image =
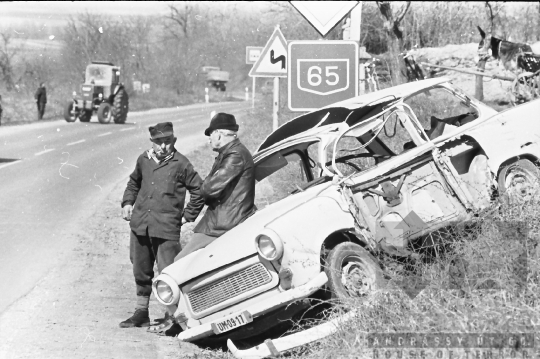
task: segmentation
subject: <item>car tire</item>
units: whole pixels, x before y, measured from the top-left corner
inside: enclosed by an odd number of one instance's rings
[[[68,122],[75,122],[78,116],[78,112],[75,108],[74,110],[74,103],[73,101],[69,101],[66,106],[64,112],[64,119]]]
[[[104,102],[100,104],[100,105],[97,112],[97,116],[100,123],[105,124],[109,123],[111,120],[112,115],[111,110],[111,106],[108,102]]]
[[[536,194],[538,194],[538,186],[540,182],[540,169],[532,162],[526,159],[522,159],[505,166],[499,173],[498,180],[499,194],[506,203],[515,202],[522,203],[531,199]]]
[[[353,298],[354,297],[361,298],[366,297],[373,291],[384,287],[385,281],[382,270],[376,260],[371,254],[358,244],[350,242],[345,242],[339,244],[332,249],[326,259],[326,264],[325,271],[328,277],[327,286],[331,293],[332,298],[339,299]]]
[[[121,88],[115,96],[113,104],[114,104],[112,111],[112,115],[115,123],[122,124],[126,122],[128,110],[129,110],[128,95],[124,88]]]
[[[90,110],[83,110],[79,115],[79,120],[82,122],[90,122],[92,115],[92,111]]]

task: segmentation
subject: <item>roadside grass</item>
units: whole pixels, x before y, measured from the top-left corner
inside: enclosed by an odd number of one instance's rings
[[[0,87],[0,93],[2,97],[1,103],[3,108],[3,113],[1,121],[1,126],[8,125],[17,125],[38,122],[37,117],[37,108],[34,96],[35,89],[22,86],[9,92]],[[151,89],[149,93],[141,93],[129,92],[129,111],[140,111],[158,108],[181,106],[205,101],[203,95],[185,94],[180,95],[171,90],[159,89]],[[71,84],[64,86],[56,86],[53,84],[46,84],[48,101],[46,107],[44,117],[42,121],[47,121],[63,119],[65,109],[68,103],[73,97],[71,88]]]
[[[453,351],[454,357],[465,357],[467,351],[472,351],[477,345],[459,347],[453,339],[454,347],[437,346],[434,340],[435,334],[446,334],[467,339],[467,335],[482,334],[486,339],[492,334],[505,335],[506,342],[487,346],[479,353],[483,357],[499,358],[522,357],[538,357],[540,334],[540,290],[539,229],[540,201],[538,197],[526,203],[509,205],[500,203],[495,210],[480,214],[466,231],[462,226],[452,229],[451,242],[435,256],[409,264],[407,270],[403,270],[403,262],[391,263],[384,261],[388,281],[386,287],[365,298],[341,302],[329,317],[353,310],[357,311],[353,319],[339,325],[337,333],[319,341],[294,350],[291,356],[305,358],[393,358],[422,357],[422,349],[426,358],[449,357],[448,351]],[[396,335],[406,338],[415,336],[420,343],[423,338],[428,338],[425,344],[418,346],[396,345]],[[535,342],[534,348],[508,342],[512,335],[529,334],[529,345]],[[394,342],[387,346],[385,341],[392,333]]]

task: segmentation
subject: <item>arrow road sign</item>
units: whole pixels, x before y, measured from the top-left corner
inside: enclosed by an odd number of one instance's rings
[[[353,41],[291,41],[288,46],[289,61],[288,68],[288,84],[289,108],[293,111],[311,111],[333,103],[357,96],[358,92],[358,44]]]
[[[249,74],[252,77],[287,77],[287,42],[277,26],[264,48],[262,49],[261,54],[257,61],[253,66]]]

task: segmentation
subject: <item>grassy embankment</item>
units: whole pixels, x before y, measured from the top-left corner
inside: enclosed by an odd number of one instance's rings
[[[478,214],[472,226],[466,230],[459,228],[452,229],[452,242],[444,247],[438,255],[413,263],[407,263],[407,270],[403,270],[403,263],[381,258],[388,280],[386,288],[374,292],[368,300],[351,300],[336,306],[338,312],[358,309],[358,314],[354,319],[342,325],[337,333],[320,341],[295,350],[291,356],[305,358],[374,357],[374,349],[367,346],[366,336],[371,333],[452,333],[456,334],[487,333],[533,333],[537,344],[540,340],[536,333],[540,332],[540,296],[539,279],[540,267],[537,244],[540,233],[538,222],[540,214],[540,203],[536,199],[527,203],[510,205],[501,203],[493,210]],[[252,151],[271,132],[271,103],[267,98],[259,108],[244,116],[239,116],[241,141]],[[190,153],[189,157],[203,177],[209,172],[214,157],[207,154],[211,150],[207,147]],[[488,355],[491,350],[494,357],[511,357],[517,349],[517,357],[523,357],[523,349],[516,346],[512,349],[507,343],[501,356],[497,348],[486,349],[479,355]],[[449,356],[449,349],[439,353],[428,345],[425,349],[426,357]],[[390,347],[387,351],[379,351],[380,357],[399,357],[399,350]],[[285,111],[282,116],[281,123],[297,115]],[[453,352],[454,357],[466,353],[462,350]],[[535,356],[531,349],[526,349],[530,358]],[[409,349],[400,355],[411,355]]]

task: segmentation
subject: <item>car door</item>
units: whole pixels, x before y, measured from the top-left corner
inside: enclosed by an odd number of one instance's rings
[[[452,167],[427,136],[409,107],[399,103],[395,108],[384,114],[383,126],[375,131],[358,134],[359,142],[368,143],[367,147],[376,142],[383,145],[392,152],[392,157],[366,173],[351,177],[352,183],[349,187],[358,210],[357,223],[364,223],[366,232],[381,246],[405,252],[410,241],[426,235],[435,230],[446,226],[450,223],[460,221],[467,217],[466,207],[461,203],[461,198],[454,195],[460,189],[458,183],[451,183],[447,180],[448,172],[452,172]]]

